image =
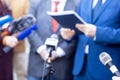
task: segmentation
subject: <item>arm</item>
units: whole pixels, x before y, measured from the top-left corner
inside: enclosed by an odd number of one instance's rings
[[[44,44],[43,40],[41,38],[38,33],[38,31],[39,29],[38,27],[38,30],[37,30],[33,32],[29,35],[28,39],[30,43],[30,46],[34,46],[34,49],[31,50],[38,50],[37,49],[38,47]],[[28,12],[28,14],[31,14],[36,17],[36,15],[38,8],[39,5],[41,0],[37,0],[33,1],[35,0],[30,0],[30,6]],[[39,27],[39,25],[37,26]],[[34,51],[34,52],[35,52],[36,51]]]
[[[57,46],[55,51],[52,51],[52,55],[51,60],[53,60],[57,58],[63,57],[67,56],[66,57],[72,56],[70,55],[74,54],[76,47],[76,45],[77,41],[75,40],[71,41],[71,43],[67,43],[61,36],[60,34],[59,37],[59,41],[58,46]],[[46,45],[44,45],[40,46],[37,50],[38,54],[39,53],[43,60],[46,60],[48,56],[49,53],[47,52],[48,48],[47,50]],[[44,53],[44,54],[43,55],[43,53]]]
[[[116,29],[107,27],[102,28],[104,27],[100,28],[99,26],[96,31],[96,42],[100,42],[114,44],[120,44],[120,28]],[[103,35],[104,35],[104,36],[103,37]]]
[[[94,38],[94,41],[100,43],[101,43],[105,44],[103,43],[108,44],[120,44],[120,36],[119,38],[120,34],[120,28],[117,29],[109,27],[102,27],[98,26],[96,27],[95,25],[89,24],[84,25],[80,24],[77,24],[76,27],[77,28],[85,34],[86,36]]]
[[[65,56],[68,57],[75,53],[77,42],[77,38],[73,40],[69,43],[64,40],[60,34],[60,38],[59,41],[60,39],[58,47],[59,46],[65,53],[64,57]]]

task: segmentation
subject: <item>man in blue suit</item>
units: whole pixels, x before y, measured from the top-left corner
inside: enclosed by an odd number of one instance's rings
[[[99,0],[98,1],[98,2],[95,0],[81,0],[80,3],[79,9],[78,10],[78,14],[89,24],[82,25],[84,24],[78,24],[77,23],[76,28],[85,34],[79,34],[78,38],[79,38],[78,44],[75,56],[73,72],[74,76],[74,80],[111,80],[112,78],[112,73],[100,62],[99,57],[100,53],[105,52],[107,52],[112,58],[114,63],[118,68],[120,71],[120,3],[118,3],[118,0],[102,0],[102,2],[100,6],[98,8],[98,4]],[[73,36],[75,34],[74,30],[64,28],[62,29],[61,30],[61,35],[62,35],[64,39],[70,40]]]

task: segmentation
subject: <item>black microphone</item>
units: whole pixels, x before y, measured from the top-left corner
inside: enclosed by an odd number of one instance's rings
[[[58,38],[57,34],[52,34],[49,39],[48,37],[45,42],[45,44],[49,53],[50,53],[50,58],[51,56],[52,51],[56,50],[58,43]]]
[[[114,75],[120,77],[120,73],[115,65],[113,64],[112,59],[108,53],[104,52],[102,52],[99,56],[100,61],[106,66],[107,66]]]
[[[27,15],[23,16],[15,20],[9,25],[8,30],[9,33],[12,34],[25,30],[27,28],[28,28],[34,24],[35,24],[36,20],[36,18],[34,16],[30,15]]]
[[[11,35],[22,31],[26,29],[27,28],[28,28],[33,25],[35,24],[36,20],[36,18],[32,15],[28,14],[30,15],[25,15],[20,17],[20,18],[17,19],[12,21],[5,30],[2,34],[2,36],[9,35]]]

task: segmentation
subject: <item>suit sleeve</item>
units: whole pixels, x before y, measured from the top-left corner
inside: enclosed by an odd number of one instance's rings
[[[97,27],[96,36],[96,40],[95,41],[97,42],[109,44],[120,44],[120,28],[117,29],[108,27]]]
[[[69,43],[63,39],[61,35],[59,37],[59,42],[58,46],[63,49],[65,53],[65,57],[68,57],[75,53],[77,43],[77,39],[73,40]]]
[[[29,7],[28,14],[31,14],[36,15],[37,9],[38,11],[38,7],[40,4],[41,0],[30,0],[29,4],[30,6]]]
[[[40,45],[44,44],[41,38],[38,33],[38,30],[37,30],[33,32],[28,36],[28,38],[30,45],[30,46],[34,46],[35,49],[32,50],[37,50],[37,49]],[[37,9],[38,9],[38,5],[39,5],[41,0],[30,0],[30,7],[28,11],[28,14],[31,14],[36,17]],[[37,25],[38,27],[40,26],[38,25]],[[34,4],[36,5],[33,5]]]

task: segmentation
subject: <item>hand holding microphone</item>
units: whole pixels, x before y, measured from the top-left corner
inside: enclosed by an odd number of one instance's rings
[[[45,44],[45,45],[40,46],[37,50],[37,51],[40,55],[43,60],[45,60],[49,57],[52,59],[50,60],[54,60],[56,56],[55,52],[56,54],[56,50],[58,42],[58,36],[56,34],[52,34],[51,37],[46,39]]]
[[[57,56],[56,51],[58,43],[58,38],[57,34],[52,34],[51,37],[46,39],[45,44],[47,48],[48,54],[49,54],[48,57],[49,58],[52,60],[54,60]]]
[[[100,61],[106,66],[107,66],[114,75],[120,77],[120,73],[115,65],[113,64],[112,59],[109,54],[105,53],[107,52],[102,52],[99,56]]]
[[[18,43],[18,41],[16,37],[14,36],[5,36],[3,39],[3,44],[12,48],[16,46]]]
[[[45,61],[46,61],[49,55],[48,49],[47,49],[46,45],[44,45],[40,46],[37,50],[37,53],[41,55],[39,56]],[[51,59],[52,61],[59,55],[55,54],[58,53],[56,51],[52,51]]]
[[[38,48],[41,48],[41,51],[37,51],[40,55],[40,56],[45,62],[46,60],[47,59],[49,54],[48,53],[46,49],[46,46],[44,45],[43,45]]]
[[[37,30],[37,25],[35,25],[31,26],[31,27],[26,29],[19,34],[16,38],[18,39],[16,40],[22,40],[28,36],[28,35],[32,33],[33,30]],[[10,46],[5,46],[3,49],[4,52],[6,53],[10,51],[12,47]],[[14,45],[14,44],[13,43],[13,45]]]

